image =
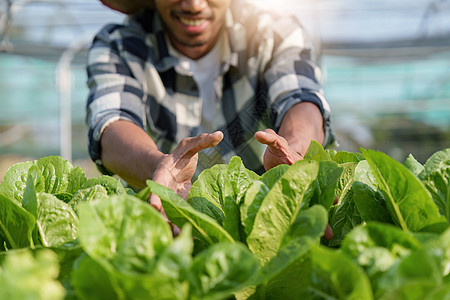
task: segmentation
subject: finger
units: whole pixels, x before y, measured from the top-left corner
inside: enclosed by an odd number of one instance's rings
[[[217,131],[206,135],[209,138],[207,139],[201,139],[199,142],[201,147],[204,149],[217,146],[222,140],[223,138],[223,132],[221,131]]]
[[[160,200],[160,198],[153,194],[151,195],[154,197],[150,197],[149,200],[150,204],[161,213],[164,219],[169,225],[170,226],[174,237],[178,236],[181,232],[181,230],[169,220],[164,210],[163,209],[162,204]]]
[[[172,228],[173,237],[174,237],[178,236],[181,232],[181,229],[172,223],[170,223],[170,224]]]
[[[271,129],[265,129],[264,131],[260,131],[256,133],[255,134],[255,139],[261,143],[266,145],[272,149],[272,152],[275,151],[281,152],[283,155],[287,155],[289,146],[286,140],[281,136],[276,133]]]
[[[291,148],[285,138],[284,138],[271,129],[266,129],[263,131],[259,131],[255,133],[255,139],[261,143],[267,145],[267,150],[275,157],[280,157],[280,163],[294,164],[298,160],[302,159],[301,155]]]
[[[157,195],[152,193],[150,196],[148,201],[150,205],[152,205],[156,210],[161,211],[162,211],[162,204],[160,199]]]
[[[270,145],[274,145],[277,141],[279,136],[271,129],[265,129],[264,131],[260,131],[256,132],[254,136],[257,141],[263,144]]]
[[[328,223],[327,225],[324,233],[324,239],[328,241],[332,239],[334,235],[331,227]]]
[[[177,146],[172,153],[172,154],[185,157],[186,158],[190,158],[202,150],[212,147],[216,146],[223,138],[223,134],[221,131],[217,131],[211,134],[204,133],[194,137],[188,138],[183,138]]]

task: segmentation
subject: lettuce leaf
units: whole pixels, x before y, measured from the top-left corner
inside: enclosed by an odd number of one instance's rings
[[[78,211],[80,216],[78,239],[83,248],[89,256],[108,266],[116,268],[124,272],[144,273],[153,267],[155,258],[165,247],[171,243],[172,237],[171,231],[161,214],[149,205],[131,196],[121,195],[114,195],[109,198],[91,202],[80,203]]]
[[[37,160],[18,163],[8,169],[0,186],[0,193],[6,197],[17,201],[21,203],[27,183],[29,170],[33,167],[37,167],[42,177],[42,185],[35,191],[39,193],[43,192],[54,195],[63,200],[69,200],[73,195],[87,180],[85,174],[79,167],[75,168],[70,162],[58,156],[47,156]]]
[[[17,201],[13,200],[2,195],[0,195],[0,234],[3,238],[7,248],[12,249],[16,249],[35,245],[34,244],[32,235],[36,222],[36,218],[30,213],[22,207],[17,204]]]
[[[444,222],[440,215],[437,207],[434,203],[429,193],[420,180],[403,165],[385,154],[371,150],[362,150],[363,154],[366,158],[378,183],[380,189],[384,195],[386,202],[386,206],[392,218],[396,224],[404,230],[419,231],[427,227]]]
[[[37,243],[40,243],[46,247],[57,246],[73,240],[77,238],[78,218],[70,205],[57,198],[55,195],[43,192],[39,193],[37,192],[44,189],[43,186],[44,177],[36,166],[32,166],[29,170],[29,174],[22,202],[23,207],[29,211],[36,219],[36,230],[35,235],[39,236]]]
[[[340,250],[335,250],[322,246],[313,245],[311,248],[311,261],[312,265],[311,278],[311,284],[308,289],[309,295],[307,298],[334,299],[373,299],[373,293],[369,279],[364,270],[360,267]]]
[[[369,276],[374,277],[381,273],[385,272],[393,266],[397,259],[422,248],[421,243],[416,239],[412,233],[404,231],[399,228],[389,224],[378,223],[374,222],[370,222],[363,226],[359,226],[347,235],[341,245],[342,250],[356,261],[364,268]]]
[[[319,168],[319,164],[311,160],[300,160],[289,167],[283,175],[272,187],[262,201],[259,209],[256,214],[253,226],[251,231],[247,238],[247,243],[251,251],[264,263],[268,261],[271,257],[275,256],[281,244],[282,239],[292,223],[296,218],[303,204],[309,200],[315,190],[312,187],[317,175]]]
[[[368,185],[361,182],[354,182],[352,186],[351,193],[354,202],[363,221],[368,222],[375,221],[390,224],[394,224],[394,223],[388,210],[387,211],[385,200],[381,192],[374,190]]]
[[[297,299],[307,297],[307,290],[311,283],[311,279],[310,275],[312,269],[310,257],[310,246],[318,243],[320,236],[322,236],[328,219],[326,209],[319,205],[316,205],[300,212],[289,231],[285,236],[281,247],[275,256],[263,266],[257,281],[257,287],[253,297],[255,298],[259,297],[265,299]]]
[[[416,160],[412,154],[410,154],[406,159],[404,163],[403,163],[413,174],[417,176],[424,170],[424,166],[419,162]]]
[[[64,288],[57,279],[59,272],[59,266],[57,254],[48,249],[43,249],[33,252],[28,249],[21,249],[8,252],[0,268],[0,299],[19,299],[48,300],[60,300],[64,299],[66,293]]]
[[[172,190],[148,179],[147,184],[150,188],[151,192],[159,196],[163,205],[164,211],[171,222],[180,228],[186,223],[190,223],[193,227],[193,234],[208,245],[211,245],[220,242],[234,242],[234,240],[226,230],[212,218],[202,213],[197,211],[182,198]]]
[[[222,243],[213,245],[195,257],[193,263],[190,274],[190,280],[193,299],[225,299],[234,293],[251,284],[259,270],[259,261],[248,249],[240,243]]]
[[[429,158],[425,164],[422,172],[418,175],[419,177],[425,185],[427,189],[431,194],[433,200],[438,207],[441,214],[445,216],[450,223],[450,149],[445,149],[435,153]]]
[[[250,185],[252,185],[254,180],[259,180],[260,176],[250,170],[246,169],[241,160],[238,156],[234,156],[228,165],[217,165],[207,170],[203,171],[191,187],[187,201],[194,209],[205,214],[214,219],[225,228],[234,239],[238,240],[245,241],[245,237],[240,237],[244,234],[240,219],[240,211],[239,207],[244,201],[244,196]]]
[[[25,190],[28,177],[28,171],[31,166],[35,165],[34,161],[28,161],[24,162],[15,164],[9,168],[6,172],[4,177],[0,185],[0,194],[9,199],[14,200],[18,203],[22,203],[23,195]]]

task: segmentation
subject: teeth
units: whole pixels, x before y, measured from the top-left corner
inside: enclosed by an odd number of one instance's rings
[[[180,21],[184,24],[190,26],[198,26],[204,22],[206,20],[204,19],[190,19],[180,18]]]

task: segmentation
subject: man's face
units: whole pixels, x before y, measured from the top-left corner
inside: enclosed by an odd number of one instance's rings
[[[231,0],[155,0],[155,6],[163,21],[171,42],[176,49],[187,56],[196,59],[206,54],[213,46],[217,40],[218,34],[224,22],[225,13],[229,6]]]

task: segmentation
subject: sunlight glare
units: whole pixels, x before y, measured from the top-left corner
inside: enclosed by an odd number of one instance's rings
[[[297,2],[294,0],[250,0],[250,2],[259,7],[266,10],[281,12],[285,11],[289,11],[289,7],[294,3]]]

